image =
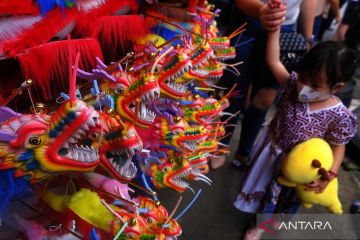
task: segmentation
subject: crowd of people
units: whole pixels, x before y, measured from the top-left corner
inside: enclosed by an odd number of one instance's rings
[[[345,146],[356,133],[358,126],[358,119],[337,96],[351,78],[358,64],[360,3],[356,0],[348,0],[344,16],[340,15],[340,7],[347,1],[331,0],[238,0],[233,3],[237,8],[228,8],[230,18],[223,19],[223,31],[230,30],[241,22],[247,22],[247,30],[237,38],[231,40],[237,51],[235,62],[244,61],[238,68],[241,73],[240,77],[234,75],[230,72],[225,72],[222,83],[229,88],[235,84],[240,94],[230,98],[229,112],[234,113],[242,111],[241,134],[232,164],[244,171],[243,180],[234,206],[241,211],[251,213],[296,213],[299,205],[292,189],[281,186],[276,180],[281,159],[297,144],[314,137],[321,138],[330,144],[334,157],[334,162],[329,172],[331,178],[317,180],[307,186],[308,191],[322,192],[332,179],[336,178],[345,154]],[[280,56],[281,50],[280,39],[283,33],[301,33],[307,50],[301,61],[292,69],[287,68],[282,64]],[[325,30],[330,29],[332,20],[340,24],[332,41],[322,41]],[[245,239],[259,239],[263,231],[254,225],[246,231]],[[275,115],[269,124],[264,124],[267,112],[275,103],[278,107]],[[227,130],[232,133],[238,120],[233,117]],[[223,139],[223,143],[229,145],[233,134],[229,134],[227,138]],[[225,160],[211,164],[214,169],[224,164]],[[226,12],[225,1],[219,1]]]

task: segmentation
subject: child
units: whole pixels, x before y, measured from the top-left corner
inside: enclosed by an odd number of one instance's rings
[[[250,156],[252,165],[234,204],[241,211],[253,213],[270,213],[287,211],[293,206],[284,206],[283,203],[292,201],[285,188],[280,186],[275,180],[278,172],[280,157],[289,152],[293,146],[310,138],[318,137],[324,139],[331,145],[334,156],[334,163],[330,172],[332,176],[331,181],[337,174],[344,156],[345,146],[354,135],[358,125],[356,117],[350,112],[334,94],[343,87],[349,73],[354,71],[356,62],[355,53],[336,42],[323,42],[318,44],[307,53],[299,65],[298,73],[289,73],[282,64],[279,57],[279,31],[268,32],[266,59],[270,69],[279,83],[283,86],[282,98],[276,114],[269,126],[264,129]],[[310,191],[322,192],[329,182],[325,180],[318,180],[307,186]],[[260,231],[255,228],[247,230],[245,239],[258,239]]]

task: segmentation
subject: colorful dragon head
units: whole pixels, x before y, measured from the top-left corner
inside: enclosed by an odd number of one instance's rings
[[[124,91],[123,94],[118,94],[116,102],[116,109],[117,113],[125,119],[132,122],[141,127],[147,128],[154,122],[155,114],[149,109],[149,105],[151,101],[158,98],[160,94],[159,86],[155,78],[152,74],[148,73],[141,75],[138,81],[132,83],[129,88]],[[138,103],[139,99],[141,101]]]
[[[124,224],[124,222],[128,223],[124,230],[118,238],[118,239],[122,240],[133,239],[143,239],[140,237],[144,234],[144,230],[147,229],[147,225],[146,220],[142,217],[126,210],[122,208],[119,208],[115,206],[112,206],[114,211],[122,218],[123,222],[117,219],[113,221],[112,220],[110,232],[112,237],[116,236],[116,235],[122,227]]]
[[[218,100],[211,98],[209,98],[203,101],[203,105],[200,107],[192,108],[194,107],[184,107],[184,110],[185,118],[187,121],[195,123],[201,125],[206,125],[215,118],[219,116],[223,110],[229,106],[229,102],[227,98],[223,98],[217,101]]]
[[[99,115],[92,107],[88,107],[85,103],[79,100],[72,101],[68,100],[62,104],[54,114],[50,116],[42,114],[36,115],[23,115],[12,118],[2,124],[0,130],[2,133],[6,133],[12,136],[11,141],[1,143],[2,150],[12,155],[10,164],[3,159],[1,168],[17,168],[24,172],[24,176],[28,170],[33,173],[37,170],[48,173],[53,172],[76,171],[91,171],[98,165],[99,159],[98,153],[94,150],[77,145],[79,139],[88,132],[90,127],[95,125],[98,120]],[[31,178],[37,178],[35,175]]]
[[[177,99],[183,98],[188,94],[185,85],[179,83],[176,79],[182,76],[186,72],[190,70],[192,66],[192,62],[191,59],[184,49],[178,48],[166,58],[158,74],[158,81],[160,88],[162,94],[171,98]]]
[[[209,43],[201,43],[197,46],[192,50],[191,49],[190,55],[192,66],[192,68],[196,69],[196,68],[200,67],[200,65],[206,62],[213,54],[213,50]]]
[[[230,47],[230,39],[227,37],[213,37],[208,39],[209,43],[214,50],[221,49],[225,49]]]
[[[140,196],[135,200],[138,204],[138,208],[146,210],[139,214],[146,219],[147,224],[148,228],[147,232],[150,234],[155,234],[157,235],[162,233],[167,237],[177,237],[182,234],[182,229],[178,222],[174,219],[169,220],[165,226],[166,220],[167,222],[169,216],[167,211],[165,207],[161,205],[159,205],[150,198],[142,196]]]
[[[191,167],[191,171],[188,176],[189,179],[192,180],[198,180],[200,177],[201,179],[200,174],[202,175],[208,173],[209,169],[208,162],[207,154],[201,153],[197,154],[194,154],[190,155],[187,159]]]
[[[215,49],[214,52],[215,59],[220,61],[224,61],[228,60],[233,59],[236,57],[236,49],[233,47],[229,47],[227,48],[219,49]]]
[[[207,136],[207,133],[205,128],[201,126],[190,127],[187,122],[182,119],[178,119],[174,125],[169,125],[169,122],[165,118],[160,118],[156,126],[158,126],[158,132],[163,143],[163,144],[172,146],[179,150],[187,152],[191,152],[195,151],[201,142],[205,140]]]
[[[94,126],[99,120],[99,115],[93,108],[88,106],[83,102],[79,100],[66,100],[50,118],[48,133],[48,139],[47,144],[35,149],[35,155],[41,166],[47,171],[88,171],[92,170],[97,166],[99,159],[98,153],[94,149],[76,145],[78,141],[89,132],[89,128]]]
[[[124,182],[130,181],[135,176],[137,169],[132,160],[132,159],[138,149],[139,152],[142,148],[142,142],[133,125],[130,122],[122,123],[118,116],[109,116],[107,113],[99,112],[100,116],[100,122],[90,129],[90,133],[83,139],[83,143],[98,149],[100,160],[100,166],[110,175],[115,178]]]
[[[178,191],[181,192],[185,191],[188,188],[190,188],[188,183],[183,180],[188,176],[191,171],[191,167],[184,157],[172,157],[167,159],[167,161],[162,163],[161,165],[157,164],[152,164],[149,170],[149,173],[152,177],[152,181],[156,188],[160,188],[169,187]]]

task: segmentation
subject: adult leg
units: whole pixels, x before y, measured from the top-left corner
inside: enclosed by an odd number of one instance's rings
[[[237,54],[236,59],[228,63],[234,63],[242,61],[243,64],[236,66],[237,70],[242,74],[240,76],[236,76],[233,71],[227,70],[225,68],[224,74],[221,80],[220,84],[225,87],[229,90],[236,84],[236,89],[235,87],[236,94],[229,98],[229,107],[225,109],[225,111],[232,114],[236,114],[237,112],[242,111],[246,96],[249,85],[249,79],[248,73],[252,66],[250,63],[250,58],[253,47],[253,39],[251,35],[245,33],[237,38],[236,41],[232,42],[232,45],[236,47]],[[220,141],[224,144],[229,145],[238,120],[238,116],[230,118],[228,116],[224,116],[220,119],[227,122],[225,126],[226,128],[226,137]],[[226,160],[226,156],[225,155],[217,157],[210,160],[210,166],[212,169],[216,169],[220,167],[224,164]]]
[[[252,85],[253,90],[251,100],[249,107],[245,110],[242,125],[239,146],[235,158],[234,164],[245,163],[257,136],[264,122],[267,111],[272,105],[274,103],[277,93],[278,84],[272,75],[266,64],[264,57],[266,42],[266,38],[257,41],[253,64],[255,64],[254,72],[253,87]]]
[[[247,109],[244,114],[238,151],[236,156],[242,158],[239,160],[246,160],[249,154],[257,136],[264,122],[267,111],[272,105],[274,102],[277,94],[277,90],[273,88],[262,88],[256,93],[251,102],[249,107]]]

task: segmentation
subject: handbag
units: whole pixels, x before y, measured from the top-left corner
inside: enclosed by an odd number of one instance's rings
[[[299,33],[295,32],[283,32],[285,33],[280,33],[280,59],[288,71],[293,71],[306,52],[307,50],[306,45],[306,41],[303,35]]]

